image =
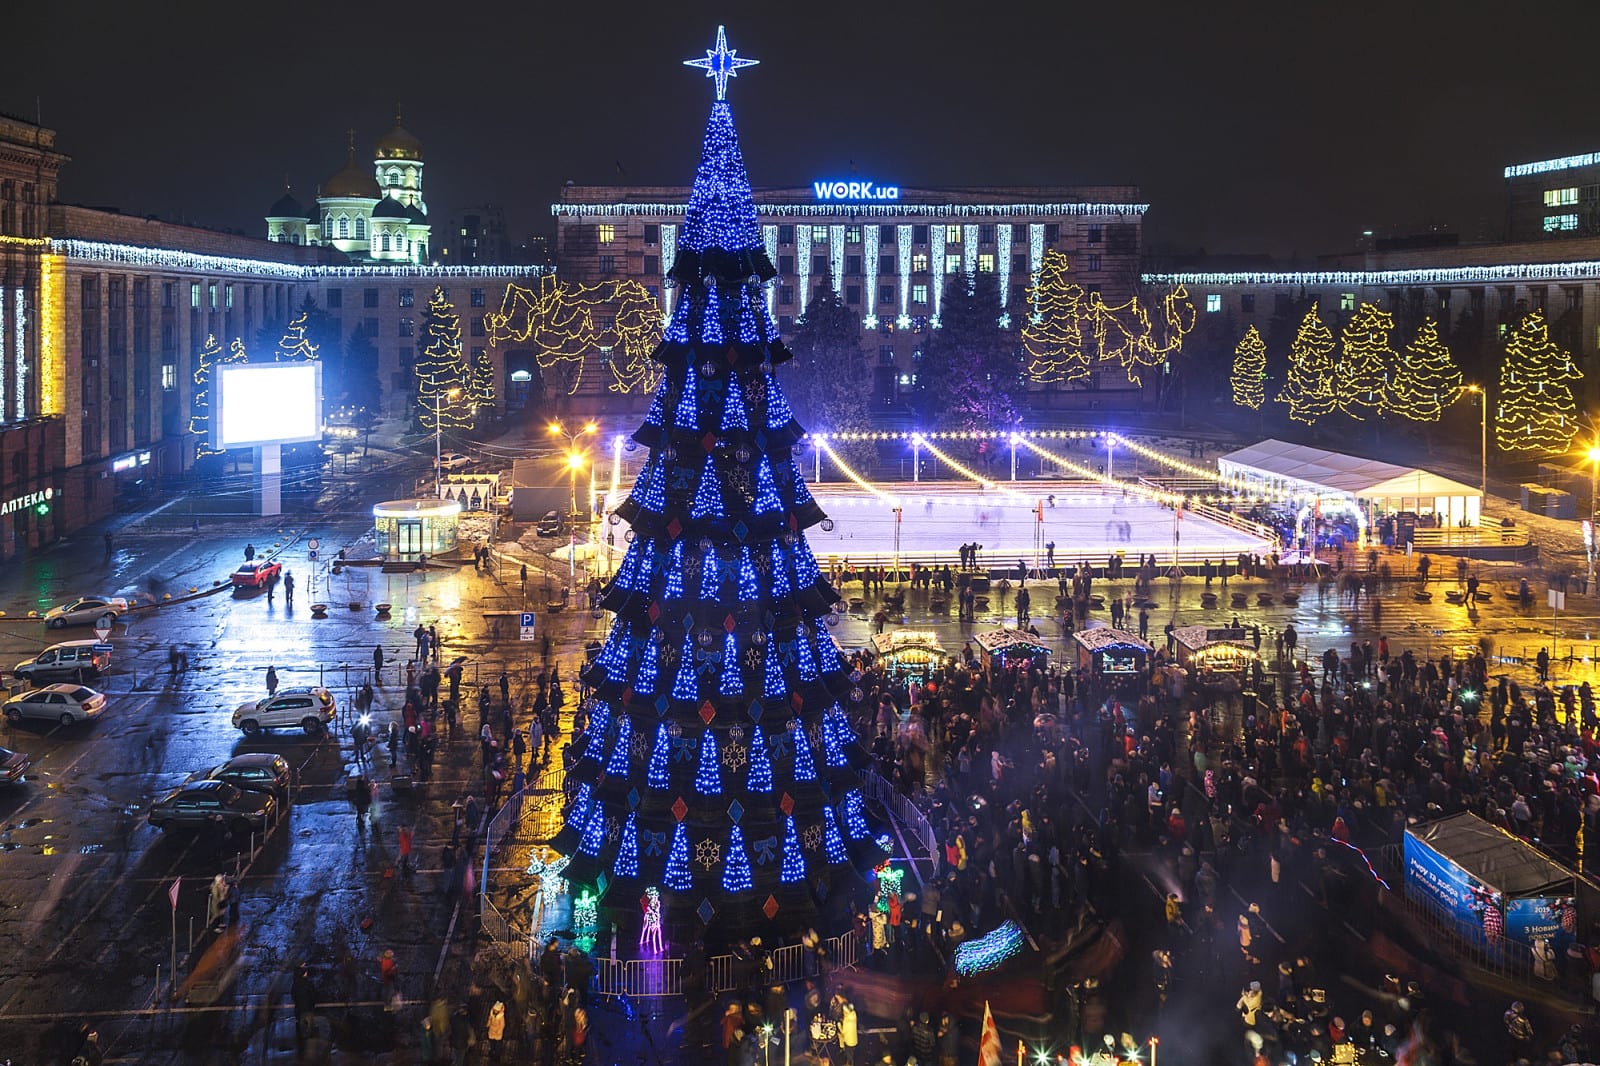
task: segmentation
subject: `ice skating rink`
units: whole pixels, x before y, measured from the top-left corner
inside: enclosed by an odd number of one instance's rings
[[[1045,559],[1045,546],[1052,542],[1057,566],[1084,560],[1102,562],[1119,550],[1129,561],[1153,552],[1160,564],[1172,562],[1176,529],[1179,555],[1186,563],[1235,557],[1241,552],[1266,553],[1274,547],[1269,539],[1187,511],[1179,521],[1173,510],[1140,496],[1084,487],[1081,483],[1030,482],[1005,483],[1015,493],[981,489],[969,483],[894,483],[883,488],[901,507],[898,549],[901,560],[932,560],[954,563],[961,543],[981,543],[980,564],[997,567]],[[896,555],[896,504],[854,486],[826,484],[808,486],[833,523],[831,531],[817,525],[805,531],[809,544],[826,569],[829,556],[856,563],[887,563]]]

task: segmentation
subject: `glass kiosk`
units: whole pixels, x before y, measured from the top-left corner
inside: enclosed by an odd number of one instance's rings
[[[459,501],[447,499],[410,499],[384,502],[373,506],[375,550],[384,561],[415,561],[423,555],[435,557],[454,551],[457,546],[459,517],[463,508]]]

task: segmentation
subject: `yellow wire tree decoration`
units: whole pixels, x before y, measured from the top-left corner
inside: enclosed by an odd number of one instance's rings
[[[541,371],[558,370],[568,396],[577,393],[589,358],[604,355],[612,378],[605,387],[614,393],[653,392],[661,379],[661,368],[650,357],[661,338],[661,313],[657,300],[640,282],[628,279],[607,280],[591,285],[560,281],[545,275],[534,288],[508,284],[499,310],[484,316],[490,344],[532,344]]]
[[[1181,351],[1184,337],[1195,328],[1197,311],[1182,284],[1161,298],[1158,311],[1164,325],[1158,336],[1145,302],[1136,294],[1122,304],[1108,305],[1099,292],[1089,292],[1069,278],[1070,264],[1065,252],[1046,250],[1029,291],[1030,318],[1021,335],[1029,360],[1026,371],[1030,380],[1042,384],[1063,384],[1087,378],[1096,364],[1115,363],[1123,369],[1131,383],[1141,385],[1144,371],[1160,365]]]

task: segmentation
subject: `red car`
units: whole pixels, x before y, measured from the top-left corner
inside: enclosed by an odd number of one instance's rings
[[[279,577],[282,567],[277,561],[252,561],[242,564],[231,576],[231,584],[237,588],[261,588]]]

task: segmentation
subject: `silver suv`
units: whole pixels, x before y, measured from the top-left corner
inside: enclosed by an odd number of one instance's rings
[[[245,703],[238,707],[232,717],[232,724],[248,735],[255,736],[265,729],[282,728],[301,728],[307,735],[316,736],[323,732],[336,715],[336,703],[330,691],[322,687],[297,687],[284,689],[262,700]]]

